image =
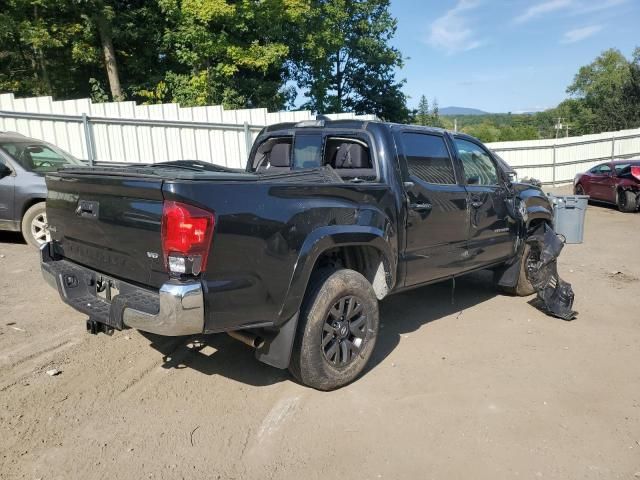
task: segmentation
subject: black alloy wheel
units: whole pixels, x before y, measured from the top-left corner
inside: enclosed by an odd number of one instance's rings
[[[345,296],[336,302],[328,312],[323,329],[322,342],[323,355],[327,361],[336,367],[342,367],[348,365],[354,358],[358,356],[364,344],[366,336],[367,319],[362,302],[354,296]]]

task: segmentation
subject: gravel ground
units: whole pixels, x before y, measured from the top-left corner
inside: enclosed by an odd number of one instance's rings
[[[585,244],[566,246],[559,265],[562,277],[573,284],[579,318],[570,323],[545,316],[522,299],[497,294],[485,272],[458,280],[452,306],[450,284],[429,286],[388,298],[381,305],[383,327],[370,369],[359,381],[338,391],[325,394],[297,385],[288,374],[256,362],[248,348],[224,335],[169,339],[129,330],[107,337],[86,335],[83,316],[64,305],[40,277],[37,254],[14,234],[0,234],[0,479],[162,479],[379,478],[495,479],[499,478],[628,479],[640,478],[640,254],[639,250],[640,214],[622,214],[608,207],[588,207]],[[54,368],[61,372],[53,377],[46,373]]]

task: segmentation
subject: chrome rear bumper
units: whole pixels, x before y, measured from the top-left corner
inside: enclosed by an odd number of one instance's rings
[[[114,279],[65,259],[56,260],[51,256],[50,243],[41,246],[41,271],[46,282],[58,291],[63,301],[77,310],[87,314],[91,319],[105,324],[112,328],[121,329],[128,327],[160,335],[171,336],[188,335],[202,333],[204,328],[204,304],[202,286],[200,282],[195,280],[184,282],[172,280],[162,285],[158,291],[149,290],[120,280]],[[119,293],[108,300],[97,296],[96,286],[98,282],[107,282]]]

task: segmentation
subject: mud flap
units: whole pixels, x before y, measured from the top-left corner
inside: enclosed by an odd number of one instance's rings
[[[284,324],[283,324],[277,332],[274,332],[270,335],[265,335],[265,340],[264,345],[256,349],[255,356],[257,360],[277,368],[284,369],[288,368],[290,362],[291,354],[297,326],[299,313],[296,314]]]
[[[569,321],[575,319],[578,313],[573,310],[574,294],[571,285],[560,278],[557,269],[557,259],[564,246],[564,240],[551,228],[546,224],[542,224],[526,241],[531,246],[531,253],[535,252],[535,261],[529,262],[526,266],[526,275],[537,293],[536,306],[548,314]]]

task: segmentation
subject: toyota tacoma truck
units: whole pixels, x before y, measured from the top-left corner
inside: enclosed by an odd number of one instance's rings
[[[256,138],[245,170],[234,170],[196,161],[185,161],[125,166],[72,167],[47,175],[47,214],[51,240],[40,249],[43,275],[66,303],[88,316],[87,328],[93,333],[133,328],[160,335],[175,336],[226,332],[254,348],[257,359],[278,368],[288,368],[299,382],[323,391],[347,385],[362,373],[375,346],[380,324],[378,302],[392,294],[484,269],[494,269],[496,284],[517,296],[536,293],[552,305],[570,309],[573,298],[570,288],[561,291],[552,266],[560,247],[546,245],[558,237],[552,232],[552,204],[538,187],[513,182],[506,165],[479,141],[467,135],[431,128],[358,120],[319,120],[266,126]]]

